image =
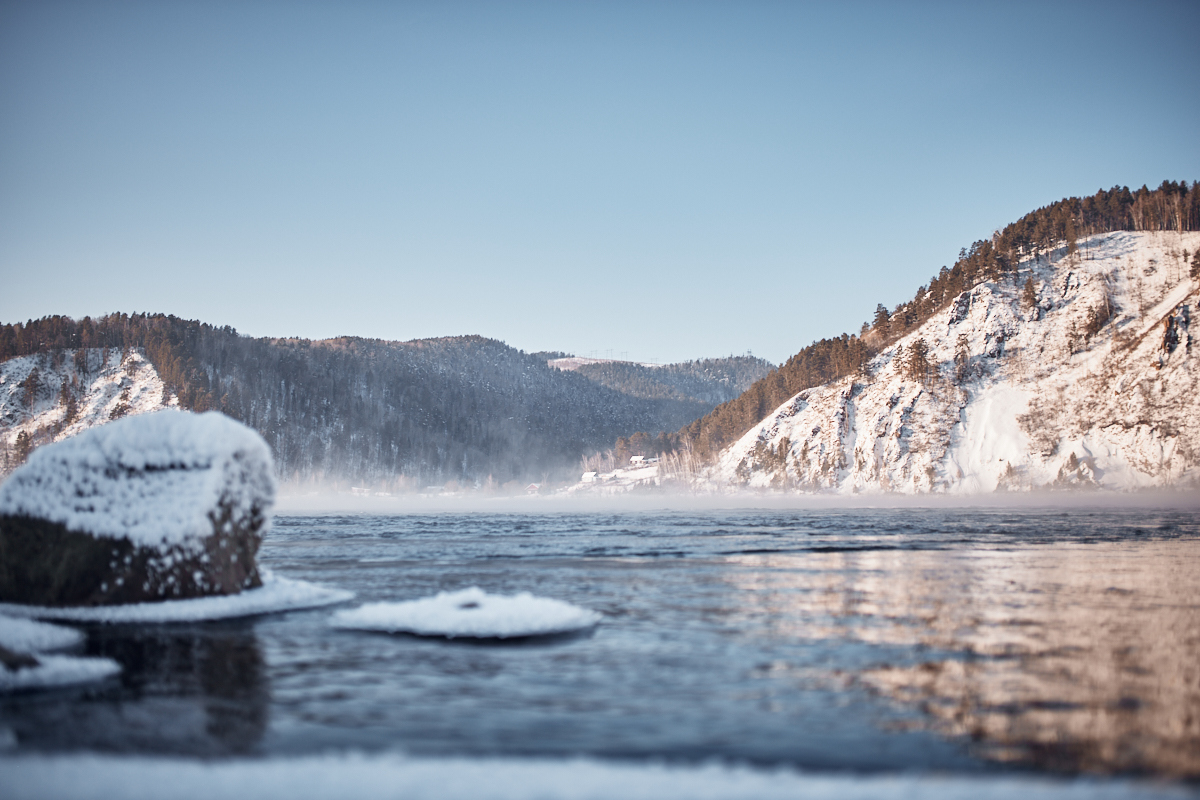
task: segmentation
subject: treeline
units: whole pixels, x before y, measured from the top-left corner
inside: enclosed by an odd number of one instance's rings
[[[844,334],[840,337],[815,342],[794,355],[778,369],[757,381],[738,397],[717,407],[709,414],[691,423],[660,444],[675,450],[685,447],[701,458],[707,459],[735,441],[755,424],[788,399],[802,390],[833,381],[861,370],[874,352],[861,337]]]
[[[1116,231],[1200,231],[1200,182],[1164,182],[1157,190],[1149,190],[1144,186],[1133,193],[1126,187],[1115,187],[1084,198],[1070,197],[1039,209],[1008,225],[991,239],[977,241],[961,252],[953,267],[944,267],[925,285],[918,289],[913,299],[890,311],[881,304],[877,308],[873,320],[863,325],[861,334],[878,350],[922,324],[965,291],[982,282],[1012,279],[1021,261],[1032,256],[1047,257],[1055,250],[1065,247],[1067,254],[1075,254],[1080,238]]]
[[[1014,280],[1021,260],[1045,256],[1064,246],[1068,254],[1076,253],[1080,238],[1115,231],[1200,231],[1200,182],[1163,182],[1157,189],[1117,187],[1083,198],[1066,198],[1027,214],[988,240],[978,241],[961,251],[953,267],[943,267],[926,285],[919,288],[913,299],[890,310],[880,303],[872,320],[863,324],[858,335],[848,334],[811,343],[775,371],[753,384],[741,395],[715,408],[712,412],[669,435],[653,437],[646,434],[623,438],[613,446],[618,451],[643,450],[647,455],[681,451],[700,461],[707,461],[743,435],[767,415],[797,393],[862,371],[875,354],[924,323],[964,292],[984,281]]]
[[[232,329],[169,316],[115,314],[94,320],[48,317],[23,324],[0,325],[0,359],[90,347],[141,348],[164,381],[166,394],[176,394],[182,407],[198,411],[217,409],[257,429],[274,449],[278,472],[285,480],[343,482],[387,488],[450,482],[499,484],[573,473],[581,455],[633,430],[673,430],[690,420],[675,402],[633,397],[599,385],[580,375],[548,368],[545,361],[484,337],[469,336],[399,343],[353,338],[322,341],[247,338]]]

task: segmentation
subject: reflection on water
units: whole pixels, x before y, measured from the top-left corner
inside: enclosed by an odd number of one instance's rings
[[[87,654],[114,658],[124,669],[119,679],[94,687],[10,696],[0,706],[0,725],[10,728],[22,745],[36,749],[88,749],[123,752],[179,753],[216,755],[254,752],[268,725],[270,692],[261,651],[250,622],[225,625],[126,627],[94,627],[88,631]]]
[[[744,593],[743,615],[771,619],[767,635],[812,640],[846,639],[912,648],[918,654],[912,663],[882,664],[825,676],[863,687],[922,713],[922,724],[949,735],[973,740],[976,753],[986,758],[1066,771],[1131,771],[1197,777],[1200,768],[1200,542],[1181,540],[1129,544],[1103,543],[1025,546],[1019,549],[874,551],[817,554],[736,556],[730,577]]]

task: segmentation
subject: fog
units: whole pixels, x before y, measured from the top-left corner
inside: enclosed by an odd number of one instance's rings
[[[610,494],[559,491],[549,494],[503,496],[478,492],[362,496],[331,489],[302,491],[286,485],[282,486],[274,510],[281,515],[516,513],[520,514],[609,513],[660,511],[778,510],[893,509],[1007,509],[1058,511],[1103,509],[1200,510],[1200,492],[1193,490],[1155,490],[1131,493],[1093,491],[1006,493],[967,495],[927,495],[867,494],[849,495],[736,492],[696,494],[682,491],[652,490]]]

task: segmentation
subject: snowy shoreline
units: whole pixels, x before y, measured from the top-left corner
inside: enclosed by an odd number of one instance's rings
[[[233,796],[288,800],[312,798],[377,798],[501,800],[598,800],[617,797],[623,800],[826,798],[839,800],[920,798],[978,800],[1019,796],[1027,800],[1115,800],[1126,798],[1196,798],[1196,789],[1178,784],[1118,779],[901,774],[816,773],[725,764],[673,765],[660,762],[618,762],[584,758],[565,760],[530,758],[407,757],[403,755],[346,753],[254,760],[204,761],[195,759],[85,755],[0,757],[0,783],[11,800],[53,797],[63,800],[124,799],[184,800]]]

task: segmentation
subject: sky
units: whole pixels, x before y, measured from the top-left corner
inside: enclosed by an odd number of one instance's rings
[[[169,313],[261,336],[416,338],[480,333],[519,348],[664,362],[751,352],[779,363],[815,339],[857,331],[877,305],[904,302],[963,247],[1048,202],[1105,188],[1200,179],[1200,3],[348,2],[158,2],[0,2],[0,323],[60,314],[78,318],[120,311]]]

